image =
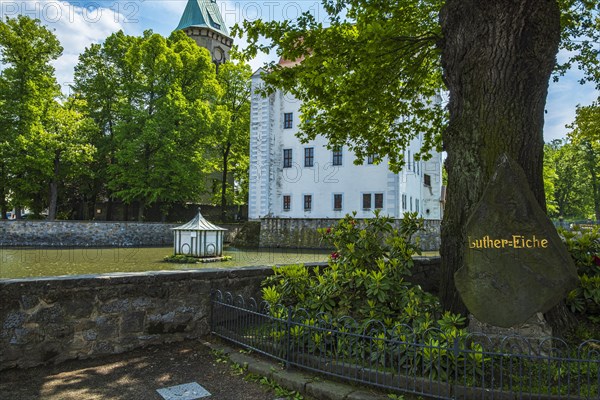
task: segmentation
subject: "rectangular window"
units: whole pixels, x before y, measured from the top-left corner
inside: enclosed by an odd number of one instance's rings
[[[307,167],[313,167],[314,165],[314,148],[310,147],[304,149],[304,166]]]
[[[306,211],[310,211],[312,208],[312,195],[304,195],[304,210]]]
[[[283,168],[291,168],[292,166],[292,149],[284,149],[283,152],[284,152],[283,157]]]
[[[406,210],[407,197],[406,194],[403,194],[402,197],[402,209],[405,210]]]
[[[291,129],[293,126],[293,113],[284,113],[284,129]]]
[[[408,166],[408,170],[411,171],[411,153],[409,149],[408,152],[408,156],[406,160],[407,160]]]
[[[383,207],[383,193],[376,193],[374,194],[374,198],[375,208],[378,209],[382,209]]]
[[[429,187],[431,187],[431,176],[428,174],[424,174],[424,186]]]
[[[333,196],[334,204],[333,206],[334,210],[342,210],[343,206],[343,198],[342,194],[334,194]]]
[[[368,210],[371,209],[371,194],[369,193],[363,193],[362,198],[362,207],[364,210]]]
[[[291,207],[291,196],[289,195],[284,195],[283,198],[283,210],[286,211],[290,211]]]
[[[410,210],[412,213],[413,209],[413,199],[411,195],[410,200]]]
[[[418,214],[419,210],[419,199],[415,199],[416,207],[416,211]]]
[[[369,155],[367,158],[367,164],[374,164],[375,158],[375,156],[373,155]]]
[[[336,166],[341,166],[342,164],[342,149],[341,147],[337,147],[333,149],[333,165]]]

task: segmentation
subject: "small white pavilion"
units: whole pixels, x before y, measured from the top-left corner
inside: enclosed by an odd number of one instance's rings
[[[227,230],[211,223],[203,217],[199,208],[198,213],[195,218],[185,224],[175,228],[172,228],[174,232],[174,255],[184,255],[196,257],[221,257],[223,253],[224,232]]]

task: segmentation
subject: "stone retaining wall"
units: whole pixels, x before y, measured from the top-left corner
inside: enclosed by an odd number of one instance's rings
[[[182,224],[123,222],[62,221],[10,221],[2,220],[0,224],[0,246],[78,247],[108,247],[163,246],[173,245],[173,234],[171,229]],[[225,224],[220,225],[227,229],[225,241],[230,243],[239,232],[244,224]]]
[[[69,359],[94,357],[124,352],[144,346],[200,337],[210,332],[210,292],[217,289],[239,294],[246,298],[260,298],[260,282],[272,273],[272,267],[245,267],[243,268],[88,275],[65,277],[0,280],[0,370],[16,367],[30,367],[47,363],[56,363]],[[428,290],[436,292],[440,258],[416,258],[411,280]],[[310,264],[324,267],[326,263]]]
[[[288,218],[265,218],[261,219],[260,238],[260,247],[313,248],[325,248],[324,244],[320,242],[320,237],[317,233],[317,229],[330,227],[336,223],[339,219],[310,219]],[[424,230],[417,235],[421,238],[422,251],[435,251],[439,250],[441,241],[440,234],[441,221],[437,220],[425,220]],[[395,226],[400,226],[400,220],[395,220]]]
[[[148,345],[196,338],[209,333],[210,295],[212,289],[223,289],[241,294],[246,297],[257,296],[261,281],[273,271],[269,267],[248,267],[233,269],[208,269],[197,271],[178,271],[120,274],[112,274],[34,279],[0,280],[0,370],[15,367],[29,367],[46,363],[56,363],[68,359],[92,357],[123,352]]]
[[[124,247],[147,246],[170,246],[174,243],[171,229],[181,224],[122,222],[64,221],[9,221],[1,220],[0,225],[0,246],[78,247]],[[241,247],[290,248],[324,248],[316,229],[332,226],[338,220],[330,219],[296,219],[266,218],[259,221],[251,221],[235,224],[221,224],[221,226],[228,229],[225,236],[225,242]],[[427,220],[423,231],[420,234],[423,251],[438,251],[440,244],[440,221]]]

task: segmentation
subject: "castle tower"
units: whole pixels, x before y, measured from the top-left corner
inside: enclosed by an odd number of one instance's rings
[[[176,30],[182,30],[200,46],[208,49],[212,56],[213,62],[218,65],[223,63],[229,59],[229,52],[234,40],[230,37],[221,14],[216,0],[189,0]]]

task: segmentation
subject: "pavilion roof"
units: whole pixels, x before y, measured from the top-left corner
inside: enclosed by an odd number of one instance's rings
[[[218,226],[210,222],[204,218],[198,209],[198,214],[190,221],[180,226],[171,229],[175,230],[196,231],[226,231],[227,229]]]

